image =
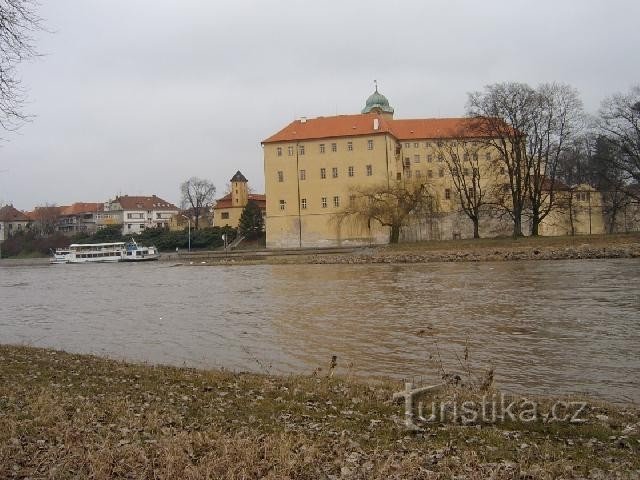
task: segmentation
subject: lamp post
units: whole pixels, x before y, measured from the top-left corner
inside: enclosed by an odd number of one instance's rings
[[[188,220],[188,250],[190,253],[191,247],[191,220],[190,218],[186,216],[181,214],[182,217]]]

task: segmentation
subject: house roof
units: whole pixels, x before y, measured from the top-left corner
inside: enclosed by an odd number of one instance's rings
[[[6,205],[0,209],[0,222],[26,222],[31,221],[26,214],[18,210],[11,205]]]
[[[59,215],[67,216],[96,212],[104,210],[104,204],[102,203],[80,202],[76,202],[69,206],[63,207]]]
[[[278,132],[262,142],[264,144],[291,141],[308,140],[389,133],[399,140],[457,138],[479,138],[487,136],[486,129],[482,129],[482,122],[472,118],[401,119],[397,120],[386,118],[375,112],[355,115],[343,115],[294,121]],[[378,119],[378,128],[374,130],[374,119]]]
[[[217,200],[214,208],[217,209],[228,208],[233,207],[232,203],[232,199],[231,192],[223,197]],[[248,194],[248,201],[253,201],[262,209],[266,208],[266,196],[263,194]]]
[[[167,201],[160,198],[155,195],[149,196],[133,196],[125,195],[116,197],[114,201],[120,204],[123,210],[179,210],[176,206]]]

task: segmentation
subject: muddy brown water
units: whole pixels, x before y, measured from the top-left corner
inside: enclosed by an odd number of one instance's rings
[[[616,402],[640,402],[640,260],[610,260],[450,263],[398,265],[338,265],[174,266],[170,263],[71,265],[28,265],[0,262],[0,343],[25,344],[155,363],[285,373],[310,373],[319,366],[326,371],[332,355],[337,355],[340,373],[364,377],[382,376],[430,381],[437,380],[440,361],[447,370],[459,370],[465,344],[469,345],[470,363],[476,372],[493,365],[497,383],[505,390],[547,395],[588,394]]]

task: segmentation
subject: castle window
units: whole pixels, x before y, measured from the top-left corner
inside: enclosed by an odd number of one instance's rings
[[[429,163],[433,162],[433,155],[429,154],[426,158]]]
[[[373,140],[371,139],[370,138],[367,142],[367,149],[369,150],[373,150]]]
[[[337,144],[332,142],[331,147],[332,152],[337,152]]]
[[[368,176],[372,176],[372,165],[366,165],[366,175]]]
[[[347,147],[348,151],[353,151],[353,142],[349,141],[348,143],[347,141]]]
[[[490,161],[491,159],[491,153],[489,152],[488,151],[485,155],[485,157],[486,161]]]
[[[306,170],[302,169],[299,173],[300,179],[301,180],[306,180]]]
[[[470,198],[474,198],[475,197],[474,192],[474,191],[473,187],[469,187],[468,190],[468,194]]]
[[[306,209],[307,207],[307,200],[306,198],[302,198],[301,201],[301,209]]]
[[[337,178],[338,176],[338,169],[337,167],[333,167],[332,170],[332,176],[333,178]]]
[[[320,171],[320,175],[321,179],[326,179],[326,168],[321,168]]]
[[[305,153],[305,146],[303,145],[299,145],[298,150],[299,148],[299,155],[304,155]]]
[[[333,203],[334,207],[338,208],[340,205],[340,200],[339,196],[334,196],[333,199]]]
[[[229,212],[222,212],[221,215],[221,219],[229,219]]]
[[[282,156],[282,147],[277,147],[277,156]]]
[[[419,143],[417,142],[414,143],[414,148],[419,148]]]
[[[284,180],[284,178],[283,171],[278,171],[277,174],[278,178],[278,182],[283,182]]]
[[[445,198],[446,200],[450,200],[451,196],[451,190],[447,188],[446,190],[445,188]]]
[[[325,153],[325,144],[321,144],[320,143],[319,148],[320,153]]]
[[[398,181],[401,180],[402,176],[401,172],[397,172],[397,175],[396,176]]]
[[[411,170],[407,170],[406,173],[406,178],[409,179],[410,179],[412,175]]]
[[[280,210],[285,210],[285,200],[279,200],[279,204]]]
[[[410,148],[410,142],[409,144],[408,142],[404,144],[405,149],[406,148]]]
[[[421,178],[422,174],[420,170],[416,170],[415,173],[415,177],[417,178]]]
[[[354,175],[354,168],[353,166],[349,166],[348,169],[348,175],[349,177],[353,177]]]
[[[321,204],[322,208],[327,208],[327,197],[321,197]]]
[[[288,146],[288,155],[291,156],[294,154],[294,150],[293,146]]]
[[[427,172],[427,176],[428,178],[432,178],[433,176],[433,170],[428,170]]]
[[[414,163],[419,163],[420,161],[420,156],[421,155],[417,154],[415,155],[414,156]]]

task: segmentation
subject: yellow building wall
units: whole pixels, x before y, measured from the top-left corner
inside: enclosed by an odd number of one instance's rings
[[[300,142],[286,142],[264,145],[264,159],[266,199],[266,231],[268,248],[277,248],[355,244],[384,243],[388,240],[387,229],[377,226],[363,228],[356,225],[345,225],[339,229],[334,217],[348,202],[355,188],[387,182],[395,175],[395,141],[387,133],[368,136],[333,138]],[[371,165],[371,175],[367,175],[367,165]],[[368,149],[369,141],[373,141],[373,149]],[[353,176],[349,176],[349,167],[353,167]],[[321,178],[321,171],[324,167],[325,178]],[[336,152],[332,151],[332,144],[336,144]],[[278,155],[278,148],[282,149],[282,155]],[[334,196],[338,199],[338,206],[334,202]],[[324,207],[322,198],[327,199]],[[324,144],[324,154],[320,149]],[[285,208],[280,208],[282,200]],[[337,176],[333,175],[336,168]]]
[[[214,225],[221,227],[228,226],[236,229],[239,225],[240,218],[246,205],[246,201],[244,205],[238,207],[220,208],[222,209],[214,208]],[[228,218],[223,218],[225,212],[228,216]]]

